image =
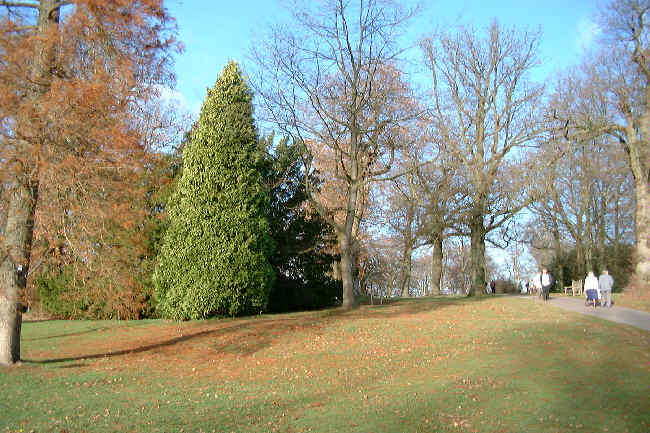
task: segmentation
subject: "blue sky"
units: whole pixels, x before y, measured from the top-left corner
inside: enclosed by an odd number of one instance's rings
[[[177,87],[173,94],[190,112],[198,113],[208,87],[212,86],[221,70],[230,59],[238,60],[246,71],[247,55],[252,42],[260,37],[268,23],[286,20],[288,14],[282,6],[282,0],[167,0],[166,4],[172,15],[176,17],[181,41],[185,44],[185,52],[176,58]],[[437,26],[444,28],[461,24],[481,28],[486,26],[496,17],[502,25],[542,30],[541,58],[544,65],[536,72],[538,77],[548,76],[559,69],[577,63],[583,50],[591,44],[598,27],[593,23],[598,0],[422,0],[424,10],[412,24],[409,33],[416,37],[430,33]],[[413,0],[407,0],[403,3],[414,4]]]

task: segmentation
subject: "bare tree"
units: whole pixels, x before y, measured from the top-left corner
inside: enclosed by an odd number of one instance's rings
[[[386,206],[383,216],[383,226],[388,228],[398,246],[400,259],[399,258],[400,268],[399,285],[402,297],[410,297],[409,291],[412,269],[412,260],[413,252],[417,247],[421,213],[413,186],[413,172],[408,173],[390,182],[386,200]]]
[[[636,253],[637,257],[636,272],[641,281],[641,286],[647,289],[650,285],[650,148],[648,144],[650,137],[650,90],[648,86],[650,79],[650,2],[646,0],[614,0],[609,3],[603,11],[601,20],[605,37],[600,54],[585,66],[584,91],[591,94],[594,103],[601,104],[604,108],[604,114],[598,117],[576,113],[572,118],[579,133],[595,134],[604,133],[613,136],[627,153],[629,166],[635,180],[636,216]]]
[[[415,174],[412,179],[413,196],[420,208],[421,215],[418,236],[421,245],[428,245],[432,246],[431,263],[430,295],[440,295],[443,268],[443,245],[445,237],[461,234],[455,229],[461,225],[462,216],[467,210],[467,195],[461,178],[456,171],[460,165],[445,152],[444,145],[435,139],[435,133],[433,140],[426,136],[419,145],[414,148],[414,154],[410,156],[412,169]],[[431,161],[421,165],[419,161]]]
[[[410,93],[397,66],[401,51],[395,44],[401,29],[414,12],[402,9],[396,1],[362,0],[357,1],[330,0],[318,3],[317,10],[312,2],[295,2],[292,6],[294,23],[276,26],[267,40],[262,42],[254,54],[258,75],[253,85],[258,94],[263,117],[303,144],[305,166],[310,170],[319,170],[327,182],[337,182],[341,197],[338,203],[326,203],[320,199],[316,185],[307,185],[313,206],[333,226],[337,236],[341,259],[341,274],[343,285],[343,308],[350,308],[356,305],[354,293],[354,227],[358,226],[362,191],[377,178],[389,172],[399,145],[399,128],[402,122],[412,117],[415,111],[409,108]]]
[[[630,234],[627,228],[633,225],[633,212],[631,208],[632,178],[625,166],[623,150],[612,145],[609,137],[602,136],[579,142],[568,141],[563,144],[566,148],[562,151],[563,157],[550,167],[540,167],[538,181],[542,184],[538,187],[544,191],[543,198],[529,207],[535,216],[534,224],[537,228],[530,238],[532,246],[538,249],[550,249],[553,257],[546,257],[546,264],[553,258],[560,258],[569,246],[575,246],[578,276],[573,274],[572,278],[583,278],[594,265],[603,266],[602,256],[594,253],[605,251],[605,245],[616,245],[630,240]],[[539,158],[544,159],[557,152],[557,141],[553,145],[541,152]],[[557,275],[557,280],[562,280],[562,275]]]
[[[485,245],[487,235],[504,224],[534,199],[527,188],[526,178],[529,172],[524,163],[526,151],[545,130],[544,118],[539,110],[543,87],[527,80],[528,73],[536,64],[536,54],[539,38],[537,34],[502,29],[495,21],[484,38],[477,37],[473,29],[463,28],[456,34],[441,34],[424,40],[421,45],[432,76],[433,91],[431,109],[432,123],[438,131],[438,139],[451,158],[459,162],[459,173],[463,176],[469,199],[469,210],[465,215],[464,224],[471,238],[471,295],[481,295],[486,284]]]

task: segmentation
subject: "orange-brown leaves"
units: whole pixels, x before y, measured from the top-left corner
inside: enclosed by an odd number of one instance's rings
[[[148,152],[153,146],[142,138],[151,134],[143,128],[152,123],[139,121],[150,113],[145,109],[158,94],[157,86],[174,84],[169,55],[180,47],[175,39],[175,24],[162,5],[162,0],[112,0],[77,0],[74,5],[61,6],[59,18],[45,10],[57,4],[49,0],[41,0],[39,13],[49,17],[36,28],[37,14],[7,15],[0,22],[0,131],[1,153],[0,178],[9,184],[18,178],[26,178],[37,187],[32,262],[32,279],[37,273],[68,268],[77,284],[88,288],[82,296],[103,300],[107,311],[121,311],[121,317],[135,317],[142,299],[137,269],[142,258],[145,241],[142,231]]]

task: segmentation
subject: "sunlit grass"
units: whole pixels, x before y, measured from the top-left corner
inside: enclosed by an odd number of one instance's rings
[[[23,332],[23,358],[27,360],[23,366],[0,372],[0,431],[133,432],[274,432],[524,432],[649,432],[648,389],[650,382],[650,333],[637,329],[571,313],[511,296],[480,299],[430,298],[404,301],[382,306],[366,306],[351,312],[330,311],[247,318],[236,320],[179,323],[163,321],[129,322],[26,322]]]

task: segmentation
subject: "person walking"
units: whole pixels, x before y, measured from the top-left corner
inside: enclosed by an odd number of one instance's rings
[[[595,276],[593,271],[590,271],[585,279],[584,286],[585,295],[586,299],[586,303],[592,299],[594,303],[594,307],[596,307],[596,302],[598,301],[599,297],[598,291],[599,287],[599,283],[597,277]]]
[[[549,298],[549,294],[550,290],[553,285],[553,279],[552,275],[548,272],[547,268],[543,268],[542,273],[540,276],[540,283],[542,290],[542,297],[546,302]]]
[[[533,278],[532,284],[533,290],[531,293],[532,294],[533,292],[537,295],[541,297],[541,287],[542,289],[541,282],[541,273],[537,272]]]
[[[611,300],[611,294],[613,286],[613,278],[609,274],[607,269],[603,269],[602,273],[598,279],[598,284],[600,292],[601,298],[601,306],[611,308],[612,305]]]

